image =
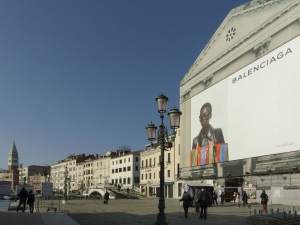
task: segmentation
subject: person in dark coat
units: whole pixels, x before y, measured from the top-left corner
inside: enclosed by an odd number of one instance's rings
[[[224,190],[219,197],[221,198],[221,201],[220,205],[223,206],[224,204],[225,199],[225,195]]]
[[[110,195],[106,189],[106,193],[104,195],[104,204],[108,204],[109,195]]]
[[[28,196],[27,202],[29,206],[30,212],[31,213],[33,213],[34,207],[35,197],[33,193],[32,194],[32,190],[30,190]]]
[[[264,211],[267,210],[267,203],[269,199],[267,193],[266,195],[265,190],[263,190],[261,196],[260,194],[262,208],[262,212],[266,212]]]
[[[25,187],[22,187],[22,190],[19,192],[18,197],[20,198],[18,206],[16,211],[18,212],[20,208],[21,204],[23,204],[23,208],[22,211],[24,214],[26,202],[28,194],[28,193],[25,189]]]
[[[198,200],[198,201],[200,205],[201,211],[200,209],[200,214],[199,218],[202,219],[203,217],[205,221],[206,220],[207,214],[207,209],[208,203],[210,200],[210,196],[208,192],[209,191],[206,191],[203,187],[202,190],[200,194],[200,196]]]
[[[214,204],[218,205],[218,201],[217,203],[218,196],[216,192],[214,191],[213,190],[212,199],[213,204]]]
[[[243,206],[244,208],[245,206],[249,207],[248,204],[248,196],[246,192],[247,191],[244,191],[242,196]]]
[[[195,193],[193,199],[194,197],[195,207],[195,212],[199,213],[199,205],[198,201],[200,194],[199,190],[197,189],[195,189]]]
[[[188,208],[190,207],[192,199],[190,195],[185,191],[184,192],[182,198],[180,200],[181,203],[183,200],[183,206],[185,214],[185,218],[189,217],[188,216]]]

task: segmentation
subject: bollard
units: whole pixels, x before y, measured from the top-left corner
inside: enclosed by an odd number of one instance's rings
[[[250,209],[250,216],[252,216],[252,211]]]
[[[263,214],[262,213],[262,210],[259,210],[259,215]]]
[[[256,209],[254,209],[254,215],[257,215]]]
[[[283,218],[286,218],[286,212],[283,212]]]
[[[294,216],[297,216],[297,211],[295,209],[294,214]]]
[[[290,210],[289,213],[289,217],[292,217],[291,212]]]

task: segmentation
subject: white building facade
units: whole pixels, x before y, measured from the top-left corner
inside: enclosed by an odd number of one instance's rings
[[[111,158],[110,177],[110,183],[114,185],[120,185],[123,189],[127,189],[138,188],[140,187],[140,154],[141,150],[137,151],[131,152],[117,152],[116,156]]]

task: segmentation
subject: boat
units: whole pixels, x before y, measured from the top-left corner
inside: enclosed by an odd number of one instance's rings
[[[13,198],[9,196],[1,196],[0,199],[3,200],[12,200]]]

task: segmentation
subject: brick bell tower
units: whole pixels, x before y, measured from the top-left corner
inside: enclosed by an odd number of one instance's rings
[[[19,161],[17,149],[14,140],[13,143],[9,153],[8,162],[8,170],[17,170],[19,165]]]

